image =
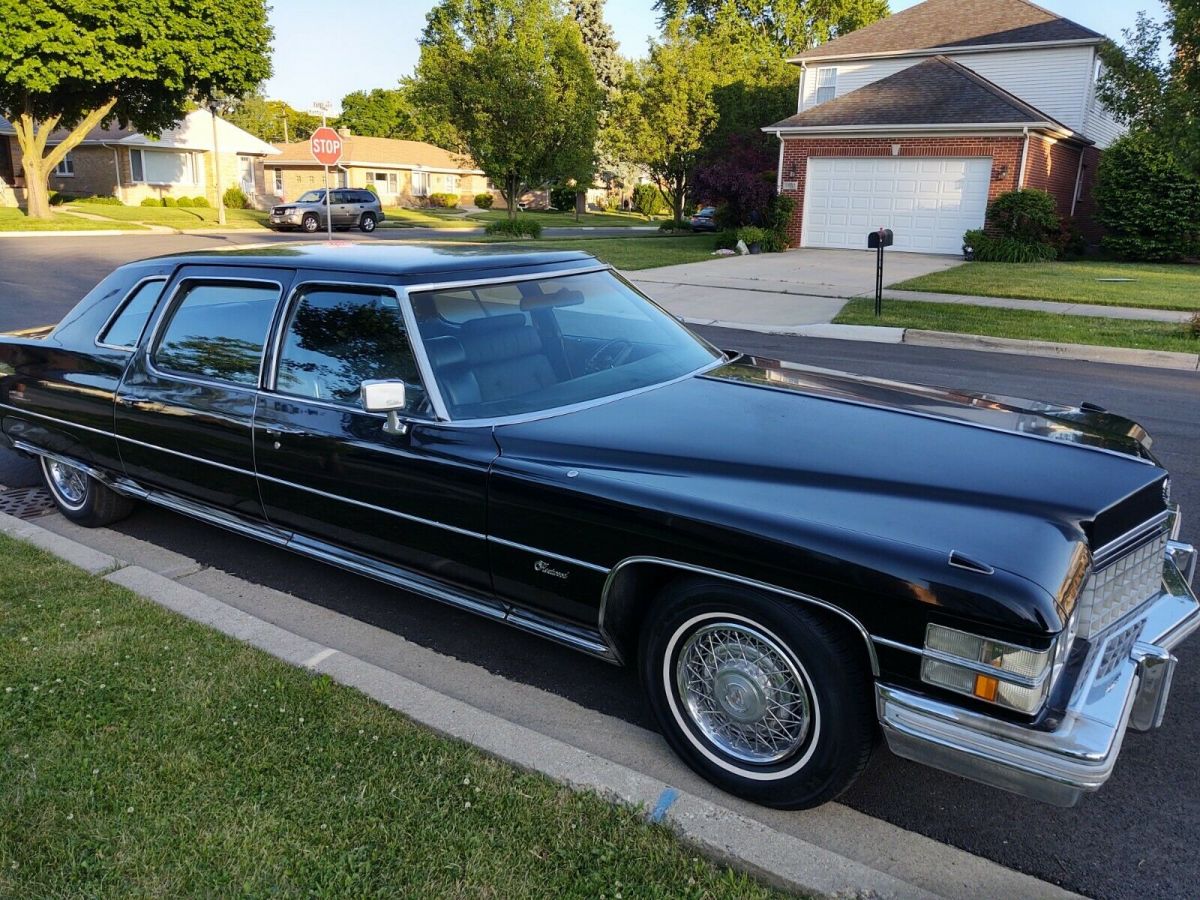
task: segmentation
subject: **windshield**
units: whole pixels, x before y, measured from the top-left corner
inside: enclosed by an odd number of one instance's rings
[[[297,202],[302,203],[307,203],[324,202],[325,190],[309,190],[298,198]]]
[[[490,418],[542,411],[626,392],[682,377],[722,358],[721,354],[610,272],[598,272],[412,294],[418,326],[433,373],[452,419]]]

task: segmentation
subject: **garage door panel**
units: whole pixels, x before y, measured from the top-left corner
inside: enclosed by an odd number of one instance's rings
[[[986,211],[991,169],[991,158],[808,158],[802,246],[864,248],[867,232],[882,227],[893,229],[896,249],[917,252],[958,253],[964,231],[982,226]]]

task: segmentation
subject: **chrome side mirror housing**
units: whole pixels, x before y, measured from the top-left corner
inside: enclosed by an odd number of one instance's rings
[[[388,434],[403,436],[408,432],[408,426],[400,418],[400,413],[404,410],[406,402],[406,387],[404,382],[399,380],[368,380],[362,382],[360,388],[363,408],[370,412],[382,412],[387,414],[387,420],[383,427],[383,431]]]

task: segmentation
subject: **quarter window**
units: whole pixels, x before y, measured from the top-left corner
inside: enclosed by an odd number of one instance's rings
[[[132,349],[137,346],[146,323],[162,292],[165,283],[165,279],[156,279],[143,282],[137,286],[125,301],[117,315],[110,323],[99,339],[101,343],[111,346]]]
[[[815,103],[819,104],[834,99],[836,93],[837,67],[824,67],[818,69],[816,75],[816,82]]]
[[[250,386],[257,385],[264,343],[279,294],[278,286],[244,282],[188,282],[155,349],[154,363],[162,371]]]
[[[427,410],[427,400],[396,295],[370,287],[332,286],[311,286],[300,289],[290,316],[278,366],[276,388],[279,393],[359,407],[361,382],[376,379],[403,380],[406,385],[407,411],[420,414]]]

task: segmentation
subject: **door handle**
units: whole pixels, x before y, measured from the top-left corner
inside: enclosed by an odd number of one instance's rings
[[[262,430],[264,435],[269,437],[292,436],[300,436],[309,434],[309,432],[300,428],[288,426],[273,425],[271,426],[264,426]]]
[[[123,405],[133,408],[141,409],[150,407],[154,405],[154,401],[146,397],[131,395],[118,395],[117,400]]]

